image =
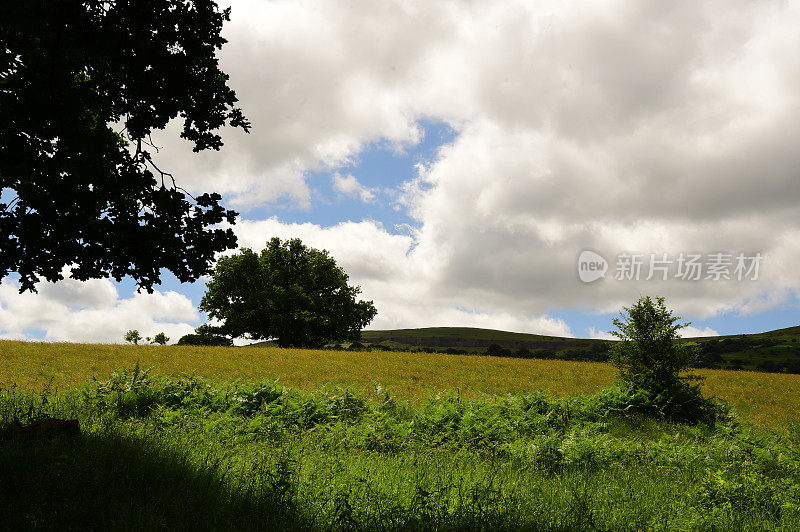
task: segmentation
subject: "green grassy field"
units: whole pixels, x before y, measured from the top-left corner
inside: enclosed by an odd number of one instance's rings
[[[237,380],[279,379],[282,384],[311,391],[325,384],[346,385],[367,393],[377,384],[388,387],[400,398],[421,398],[437,390],[457,390],[464,395],[519,393],[540,390],[559,396],[595,393],[613,381],[616,372],[609,364],[547,360],[399,352],[361,352],[267,348],[249,348],[153,346],[17,342],[0,341],[0,385],[8,387],[15,383],[20,389],[37,391],[49,386],[63,390],[106,376],[120,367],[131,367],[139,360],[143,367],[155,366],[155,374],[169,376],[191,373],[221,382]],[[698,370],[697,373],[706,377],[705,392],[730,402],[745,420],[774,429],[781,429],[800,419],[800,376],[742,371]]]
[[[800,376],[706,370],[705,392],[731,402],[734,413],[722,413],[715,424],[686,425],[648,417],[620,408],[622,397],[610,387],[615,371],[606,364],[416,353],[95,345],[0,342],[0,514],[5,528],[309,530],[800,530],[800,433],[797,426]],[[80,420],[81,436],[30,436],[18,428],[46,416]],[[136,361],[153,372],[132,371]],[[108,380],[112,370],[128,369]]]

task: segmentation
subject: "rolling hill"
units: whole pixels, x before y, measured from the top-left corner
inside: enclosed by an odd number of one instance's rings
[[[362,333],[362,343],[367,347],[383,347],[394,350],[441,352],[456,354],[482,354],[513,357],[597,361],[608,361],[608,351],[613,341],[604,340],[569,338],[466,327],[430,327],[426,328],[386,330],[367,330]],[[699,345],[701,352],[701,366],[725,369],[740,369],[776,372],[800,373],[800,325],[761,333],[692,338],[685,340]]]

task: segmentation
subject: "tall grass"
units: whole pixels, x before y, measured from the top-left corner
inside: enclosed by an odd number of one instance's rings
[[[456,390],[431,394],[412,400],[373,385],[372,391],[332,386],[303,390],[268,381],[211,384],[199,377],[161,378],[139,367],[69,392],[33,392],[7,388],[0,392],[0,515],[6,528],[214,529],[429,530],[783,530],[800,528],[800,449],[796,441],[770,431],[751,428],[720,409],[716,423],[688,425],[633,414],[619,405],[622,398],[615,392],[560,398],[543,392],[465,396]],[[18,427],[45,415],[79,418],[83,436],[32,440],[21,436]]]
[[[541,389],[556,395],[592,394],[609,385],[615,377],[615,370],[607,364],[416,353],[324,351],[298,349],[104,345],[92,344],[42,343],[0,341],[0,384],[8,387],[14,384],[25,390],[41,390],[48,386],[66,390],[123,366],[131,367],[138,359],[145,366],[155,365],[159,375],[176,377],[186,371],[222,382],[238,380],[279,379],[281,383],[300,389],[312,390],[326,384],[349,386],[367,393],[375,382],[391,387],[397,397],[420,400],[433,390],[458,390],[463,396],[476,397],[482,394],[524,393]],[[795,424],[800,417],[800,375],[773,374],[714,370],[701,370],[696,372],[706,377],[704,393],[725,399],[735,407],[743,419],[765,427],[782,430]]]

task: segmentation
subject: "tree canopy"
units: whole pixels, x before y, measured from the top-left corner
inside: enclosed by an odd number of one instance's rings
[[[214,334],[213,330],[209,325],[205,324],[195,329],[195,333],[182,336],[178,341],[176,345],[207,346],[233,346],[233,341],[226,336]]]
[[[673,315],[666,307],[664,297],[658,297],[654,300],[648,296],[643,296],[632,307],[624,307],[620,317],[612,320],[618,330],[611,333],[620,339],[612,348],[612,361],[620,371],[622,380],[640,388],[658,391],[672,388],[680,384],[684,378],[680,375],[690,368],[697,358],[697,352],[694,347],[681,342],[677,331],[691,323],[678,323],[681,318]]]
[[[149,134],[179,117],[183,124],[181,137],[192,143],[194,151],[221,148],[222,141],[216,130],[226,125],[250,130],[233,90],[227,86],[228,76],[219,69],[216,53],[226,41],[219,35],[224,21],[229,20],[229,10],[220,11],[213,0],[28,0],[21,2],[3,2],[0,11],[0,211],[0,279],[14,271],[20,274],[21,291],[33,290],[40,276],[52,282],[62,278],[62,268],[69,266],[74,279],[132,276],[147,291],[160,280],[160,268],[169,268],[181,282],[193,280],[208,271],[215,253],[236,247],[233,231],[216,227],[220,222],[234,223],[235,212],[222,208],[219,194],[206,193],[193,197],[180,188],[167,169],[158,168]]]
[[[698,352],[696,346],[683,341],[679,338],[678,331],[690,323],[678,323],[682,318],[675,316],[666,306],[664,298],[644,296],[639,298],[631,307],[623,307],[620,318],[612,320],[618,330],[611,333],[621,339],[611,347],[611,361],[619,368],[621,385],[619,400],[614,407],[627,414],[651,414],[676,420],[692,422],[713,422],[725,411],[714,401],[703,396],[700,385],[703,377],[686,373],[696,361]]]
[[[327,252],[307,247],[297,238],[283,242],[278,238],[272,238],[260,255],[249,249],[218,260],[199,307],[212,318],[221,321],[218,331],[232,337],[248,336],[252,339],[263,340],[276,339],[280,347],[319,347],[329,342],[358,341],[363,328],[373,319],[377,312],[371,301],[356,301],[361,288],[348,285],[348,276]]]

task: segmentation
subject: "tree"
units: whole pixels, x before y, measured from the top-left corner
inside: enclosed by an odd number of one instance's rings
[[[138,346],[138,343],[142,338],[138,330],[130,330],[125,333],[124,339],[126,342],[131,343]]]
[[[226,41],[219,35],[224,21],[229,20],[229,9],[220,11],[213,0],[110,0],[28,0],[21,2],[3,2],[0,12],[0,267],[0,279],[11,272],[19,272],[21,291],[34,290],[41,276],[52,282],[63,278],[62,269],[69,266],[72,279],[132,276],[148,292],[159,282],[161,267],[171,270],[181,282],[194,280],[208,271],[216,253],[236,246],[233,231],[216,226],[223,221],[234,224],[236,213],[220,206],[221,195],[204,193],[194,198],[177,185],[171,174],[158,167],[150,149],[158,151],[150,139],[151,132],[162,128],[179,115],[184,127],[180,136],[193,144],[194,152],[223,146],[217,130],[226,124],[249,131],[249,124],[236,104],[236,95],[227,85],[228,76],[220,71],[215,53]]]
[[[229,347],[233,345],[233,343],[231,339],[221,335],[214,334],[212,328],[208,325],[202,325],[195,329],[195,334],[187,334],[180,338],[177,344],[180,345],[203,346],[224,346]]]
[[[697,360],[698,346],[680,340],[677,331],[690,323],[678,323],[681,318],[675,316],[666,308],[663,296],[654,300],[647,296],[639,299],[633,306],[624,308],[620,318],[613,321],[618,330],[611,333],[621,339],[610,349],[611,361],[619,368],[621,384],[608,395],[608,407],[626,414],[638,413],[694,423],[699,421],[712,423],[725,413],[725,408],[711,399],[706,399],[700,390],[701,377],[685,373]]]
[[[682,374],[695,363],[698,356],[696,346],[681,342],[677,332],[691,323],[678,323],[682,318],[675,316],[666,308],[664,297],[657,297],[654,302],[649,296],[643,296],[632,307],[624,307],[620,317],[612,321],[618,330],[611,333],[620,339],[611,349],[611,361],[619,369],[621,380],[636,388],[658,393],[679,388],[688,381],[697,379]]]
[[[319,347],[329,342],[354,342],[360,340],[361,330],[370,322],[377,312],[371,301],[356,301],[361,288],[348,286],[348,276],[327,252],[306,247],[298,238],[283,242],[278,238],[272,238],[260,255],[248,249],[218,261],[199,308],[223,323],[216,330],[227,336],[236,337],[247,335],[252,339],[263,340],[276,339],[280,347]]]
[[[169,340],[169,337],[166,337],[166,336],[162,331],[154,336],[153,341],[154,344],[162,345],[162,346],[166,344]]]

